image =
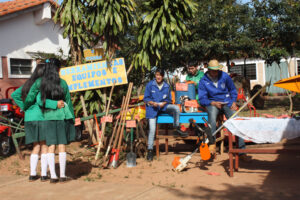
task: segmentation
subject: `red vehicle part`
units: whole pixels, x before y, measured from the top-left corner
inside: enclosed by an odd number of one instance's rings
[[[20,87],[10,87],[6,89],[6,99],[10,98],[9,97],[9,91],[12,90],[14,91]]]
[[[4,126],[0,125],[0,134],[4,132],[5,130],[9,128],[8,126]]]

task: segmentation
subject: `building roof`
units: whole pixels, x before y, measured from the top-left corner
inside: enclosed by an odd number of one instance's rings
[[[28,8],[30,8],[48,2],[57,7],[58,7],[58,4],[53,0],[11,0],[13,1],[1,2],[0,5],[0,17],[5,15],[13,13],[24,10]]]

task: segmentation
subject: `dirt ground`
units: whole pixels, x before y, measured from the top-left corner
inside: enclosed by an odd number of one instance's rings
[[[222,155],[218,154],[216,159],[212,162],[208,162],[200,161],[200,155],[196,154],[192,159],[185,171],[178,173],[173,172],[171,162],[175,156],[183,157],[192,151],[193,146],[185,144],[181,141],[171,140],[169,148],[169,155],[165,154],[163,145],[161,145],[161,153],[159,158],[155,158],[153,162],[148,162],[143,158],[137,158],[137,167],[131,168],[127,168],[124,160],[117,169],[103,169],[96,167],[91,164],[95,154],[95,149],[84,146],[87,141],[75,142],[67,146],[68,157],[67,168],[67,175],[75,179],[65,184],[50,185],[48,182],[42,184],[39,180],[33,183],[28,183],[30,150],[26,149],[22,151],[25,156],[25,160],[20,160],[17,155],[13,155],[7,158],[1,158],[0,163],[0,193],[1,199],[40,199],[46,196],[46,199],[90,199],[95,198],[99,195],[104,198],[113,199],[190,199],[278,199],[300,199],[300,153],[296,154],[252,154],[252,161],[246,163],[241,161],[239,171],[234,173],[234,177],[229,177],[228,172],[229,167],[228,156],[226,152]],[[300,149],[300,139],[295,139],[274,148],[289,148]],[[277,115],[285,114],[286,108],[284,107],[280,110],[275,108],[276,112],[271,108],[258,112]],[[56,166],[57,172],[59,175],[58,157],[57,155]],[[247,116],[246,111],[243,115]]]

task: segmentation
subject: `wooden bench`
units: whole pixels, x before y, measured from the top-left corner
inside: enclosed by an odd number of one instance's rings
[[[157,123],[155,137],[156,137],[155,141],[156,147],[156,156],[159,157],[159,139],[165,139],[165,146],[166,154],[168,154],[168,140],[171,139],[193,140],[197,140],[198,136],[193,136],[183,137],[171,135],[168,135],[168,126],[165,126],[164,133],[166,134],[162,135],[159,135],[159,127],[161,124],[165,124],[165,125],[169,124],[173,124],[174,119],[172,118],[174,117],[168,114],[160,114],[157,118]],[[206,112],[199,112],[195,113],[180,113],[180,116],[179,123],[189,123],[189,121],[191,118],[195,120],[197,124],[203,124],[205,123],[203,119],[202,120],[203,116],[206,120],[208,117],[208,116]]]

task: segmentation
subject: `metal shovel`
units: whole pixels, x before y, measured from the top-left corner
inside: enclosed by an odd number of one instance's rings
[[[130,151],[127,155],[127,167],[135,167],[136,165],[136,155],[133,151],[133,128],[131,128],[130,135],[130,143],[131,141],[130,147]]]

